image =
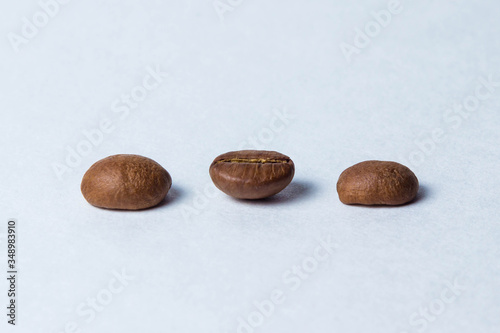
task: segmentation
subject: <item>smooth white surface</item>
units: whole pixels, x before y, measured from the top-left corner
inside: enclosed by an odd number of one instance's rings
[[[41,8],[35,1],[0,1],[0,102],[1,112],[0,217],[3,234],[8,217],[18,218],[20,267],[18,327],[9,328],[2,310],[0,332],[63,332],[72,321],[81,332],[237,332],[239,318],[248,318],[256,309],[254,302],[269,299],[273,290],[282,290],[285,298],[254,332],[496,332],[500,331],[499,191],[500,87],[460,124],[445,117],[446,111],[473,94],[482,77],[500,81],[500,6],[497,1],[402,1],[403,11],[348,63],[338,45],[353,42],[355,31],[374,19],[369,13],[387,8],[386,1],[243,1],[221,21],[210,1],[71,1],[16,54],[6,35],[11,32],[20,33],[24,16],[31,17]],[[81,176],[94,161],[116,153],[136,153],[155,159],[171,173],[174,185],[166,205],[142,212],[119,212],[97,209],[87,204],[79,191]],[[262,148],[289,154],[297,166],[294,182],[282,193],[267,202],[238,202],[213,189],[207,167],[218,154],[248,145],[253,137]],[[422,187],[417,203],[397,208],[350,207],[339,202],[335,187],[339,174],[349,166],[367,159],[395,160],[409,165],[419,177]],[[113,102],[142,83],[150,68],[158,66],[169,76],[123,119],[111,109]],[[69,151],[85,141],[84,131],[95,129],[106,118],[115,126],[72,170],[58,179],[52,165],[64,163]],[[91,298],[105,294],[114,273],[124,270],[135,278],[90,320],[76,310]],[[289,270],[314,256],[318,244],[329,237],[336,245],[334,252],[292,291]],[[464,289],[450,304],[442,302],[442,291],[457,278]],[[437,127],[444,131],[444,138],[423,155],[417,142],[427,141]],[[441,314],[422,321],[420,309],[435,305]],[[285,124],[273,119],[278,109],[295,116]],[[2,270],[5,265],[5,238],[0,238]],[[1,284],[1,304],[5,304],[6,282]]]

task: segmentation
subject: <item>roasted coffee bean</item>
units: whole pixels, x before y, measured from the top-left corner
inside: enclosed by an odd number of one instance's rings
[[[277,152],[269,151],[244,150],[225,153],[217,157],[210,166],[210,175],[216,187],[225,193],[233,197],[240,199],[262,199],[276,194],[283,190],[292,180],[294,175],[294,163],[289,157]]]
[[[366,161],[355,165],[345,170],[340,176],[337,185],[337,189],[340,200],[345,204],[378,205],[401,205],[410,202],[416,197],[419,187],[419,183],[417,178],[411,170],[405,166],[395,162],[375,161]]]
[[[148,158],[142,156],[121,154],[108,157],[96,162],[85,174],[82,180],[81,187],[82,194],[89,203],[98,207],[111,209],[132,210],[139,210],[155,206],[161,202],[165,197],[171,186],[172,182],[170,175],[160,164]]]

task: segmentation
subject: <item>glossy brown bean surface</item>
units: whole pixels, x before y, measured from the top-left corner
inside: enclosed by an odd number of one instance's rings
[[[355,165],[345,170],[340,176],[337,185],[338,196],[342,203],[349,204],[376,205],[401,205],[410,202],[416,197],[419,187],[419,183],[417,178],[411,170],[405,166],[395,162],[377,161],[366,161]]]
[[[224,153],[217,157],[210,166],[210,175],[216,187],[225,193],[233,197],[240,199],[262,199],[276,194],[283,190],[293,179],[295,169],[293,161],[287,156],[277,152],[271,151],[247,150]]]
[[[92,165],[85,174],[82,180],[81,187],[82,194],[89,203],[98,207],[111,209],[134,210],[138,210],[153,207],[160,203],[166,196],[171,186],[172,182],[170,175],[161,165],[151,159],[142,156],[121,154],[110,156],[99,161]]]

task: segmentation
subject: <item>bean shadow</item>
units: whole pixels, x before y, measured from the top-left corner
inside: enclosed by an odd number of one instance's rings
[[[172,186],[164,200],[157,205],[147,209],[155,209],[162,208],[168,206],[170,206],[179,200],[185,193],[183,189],[177,186]]]
[[[233,200],[247,204],[252,205],[272,205],[285,204],[289,203],[294,202],[294,203],[306,200],[317,192],[317,186],[311,182],[303,181],[297,180],[299,181],[294,181],[289,185],[284,190],[277,194],[271,197],[262,199],[254,200],[237,199],[233,199]]]
[[[407,205],[414,204],[421,202],[422,202],[428,199],[432,196],[432,192],[428,186],[426,185],[420,185],[419,190],[415,199],[409,203],[405,204]]]

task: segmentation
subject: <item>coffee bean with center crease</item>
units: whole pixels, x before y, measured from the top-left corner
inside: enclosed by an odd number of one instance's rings
[[[217,157],[210,166],[210,175],[216,187],[228,195],[240,199],[262,199],[276,194],[283,190],[292,181],[295,169],[293,161],[287,156],[277,152],[271,151],[247,150],[224,153]]]

